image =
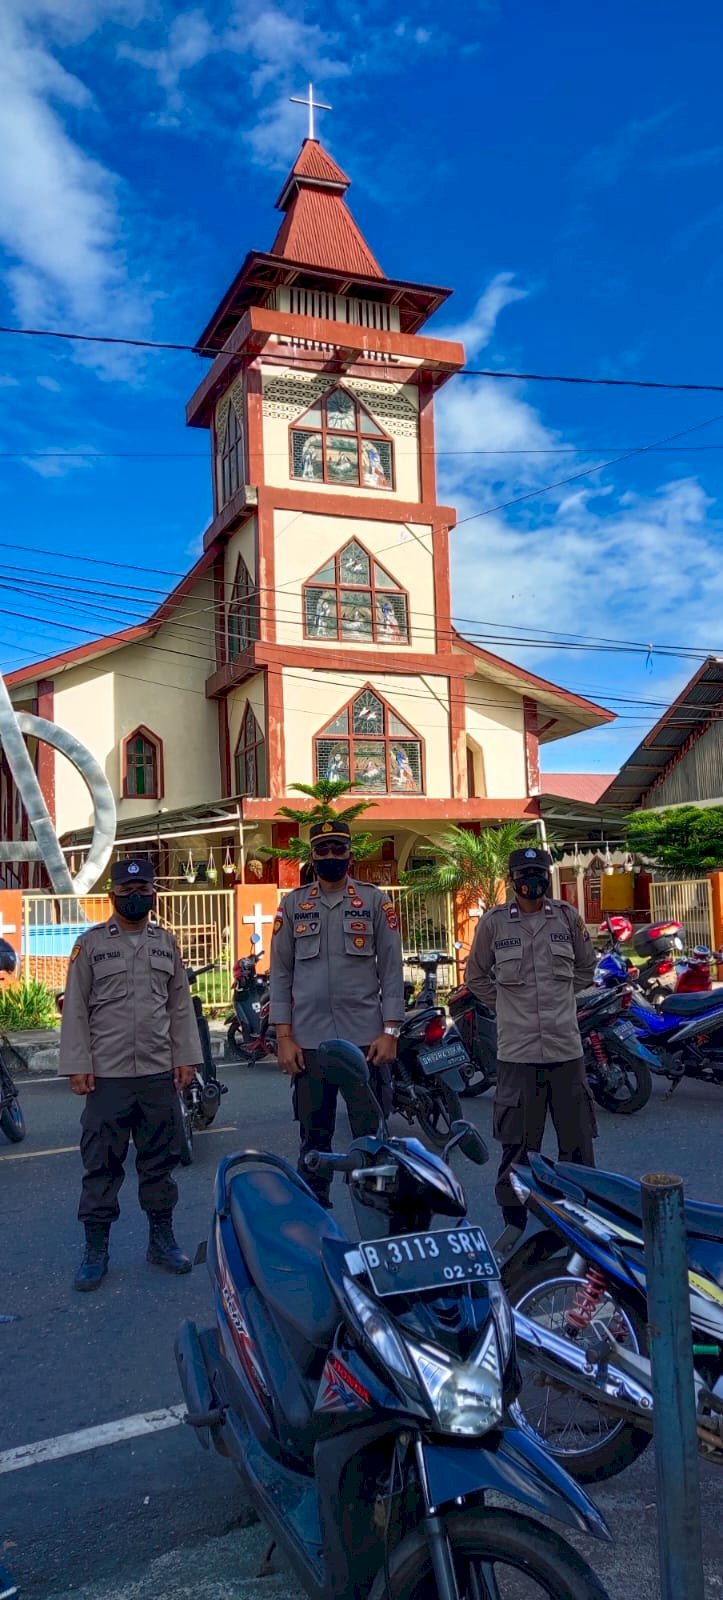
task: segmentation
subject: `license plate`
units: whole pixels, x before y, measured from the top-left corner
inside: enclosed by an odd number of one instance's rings
[[[628,1019],[620,1019],[613,1026],[613,1031],[620,1037],[626,1038],[637,1037],[634,1025]]]
[[[360,1245],[361,1253],[376,1293],[380,1296],[406,1293],[411,1291],[453,1287],[461,1284],[482,1282],[500,1278],[497,1263],[485,1235],[479,1227],[470,1225],[459,1229],[407,1234]]]
[[[425,1073],[431,1074],[452,1067],[461,1067],[469,1065],[470,1058],[466,1049],[460,1040],[453,1041],[419,1052],[418,1061],[421,1068]]]

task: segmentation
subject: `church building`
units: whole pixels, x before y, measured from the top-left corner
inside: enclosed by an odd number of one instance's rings
[[[252,250],[197,339],[207,370],[186,408],[187,424],[210,436],[213,505],[201,556],[183,581],[147,622],[13,672],[7,678],[15,705],[49,716],[78,736],[102,762],[117,799],[119,848],[149,850],[169,880],[187,864],[240,855],[283,887],[295,881],[295,869],[263,857],[263,846],[286,843],[294,826],[277,818],[280,804],[299,805],[292,784],[345,778],[374,803],[363,824],[379,836],[379,849],[361,875],[389,883],[452,822],[470,827],[539,815],[539,744],[608,721],[609,712],[468,642],[452,625],[450,554],[455,508],[438,503],[435,454],[435,396],[465,365],[462,345],[426,332],[427,322],[449,297],[446,289],[388,277],[346,206],[350,180],[316,138],[306,138],[277,200],[280,224],[269,250]],[[80,853],[89,839],[89,800],[82,782],[63,758],[42,746],[37,755],[40,780],[60,837]],[[23,827],[7,769],[0,776],[0,836],[11,837]]]

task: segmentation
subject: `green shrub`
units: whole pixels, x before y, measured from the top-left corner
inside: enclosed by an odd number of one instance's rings
[[[59,1018],[53,994],[39,980],[32,979],[0,987],[0,1031],[17,1031],[47,1028],[57,1025]]]

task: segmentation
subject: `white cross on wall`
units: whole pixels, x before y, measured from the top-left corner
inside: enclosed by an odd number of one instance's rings
[[[2,913],[0,913],[0,938],[8,934],[13,934],[17,932],[17,925],[5,923]]]
[[[273,916],[269,914],[263,914],[262,904],[257,902],[253,908],[253,914],[244,916],[242,920],[244,924],[253,925],[253,930],[263,942],[263,926],[266,924],[272,924],[274,920]]]
[[[325,103],[313,101],[313,85],[309,83],[307,97],[290,97],[290,102],[307,106],[309,115],[309,125],[308,138],[315,141],[314,120],[314,109],[328,110],[332,110],[331,106]]]

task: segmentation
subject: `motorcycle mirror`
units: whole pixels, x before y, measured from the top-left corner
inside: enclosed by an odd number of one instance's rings
[[[253,946],[261,945],[261,937],[257,932],[251,935],[250,941]]]
[[[443,1153],[443,1159],[447,1160],[453,1149],[458,1147],[471,1161],[478,1165],[484,1165],[489,1159],[489,1152],[484,1141],[472,1124],[464,1120],[456,1120],[451,1125],[451,1137],[446,1146]]]
[[[374,1126],[359,1131],[374,1132],[381,1131],[382,1137],[387,1138],[387,1126],[383,1110],[372,1090],[368,1064],[360,1048],[340,1038],[322,1042],[318,1047],[317,1059],[322,1075],[341,1091],[348,1106],[351,1094],[361,1089],[361,1096],[357,1092],[357,1104],[360,1097],[366,1103]]]
[[[455,940],[453,948],[456,950],[460,950],[463,946],[461,940]]]

